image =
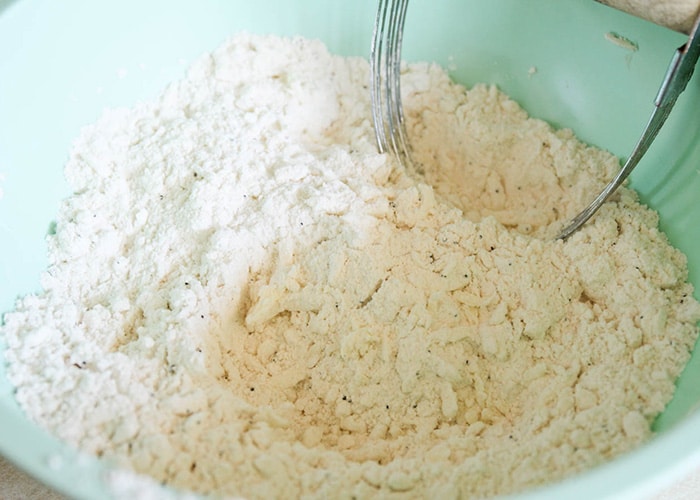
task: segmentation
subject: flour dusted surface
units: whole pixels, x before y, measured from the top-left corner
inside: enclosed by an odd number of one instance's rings
[[[206,493],[264,498],[322,498],[415,496],[466,497],[509,493],[569,475],[629,450],[650,436],[650,423],[666,404],[695,339],[700,309],[686,280],[685,259],[657,229],[657,218],[625,188],[591,223],[565,243],[551,239],[563,222],[579,210],[618,167],[617,160],[533,119],[494,88],[478,86],[466,92],[434,65],[410,65],[404,75],[405,106],[415,157],[425,168],[425,178],[415,178],[375,150],[369,114],[366,61],[331,56],[318,41],[239,35],[196,63],[185,80],[169,87],[158,101],[108,113],[79,137],[65,172],[75,192],[61,207],[55,235],[49,238],[51,265],[43,277],[44,293],[22,299],[1,330],[7,341],[8,376],[17,386],[17,399],[31,418],[72,444],[175,487]]]

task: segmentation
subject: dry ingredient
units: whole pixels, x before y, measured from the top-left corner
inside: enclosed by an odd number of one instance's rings
[[[618,168],[618,160],[532,118],[494,87],[478,86],[466,91],[433,64],[406,66],[403,85],[410,138],[426,176],[418,179],[375,150],[367,93],[368,62],[330,55],[320,41],[239,35],[197,62],[184,80],[169,87],[157,101],[107,113],[77,139],[65,173],[75,193],[62,204],[53,236],[49,236],[50,266],[43,278],[43,292],[23,298],[5,319],[9,379],[17,386],[16,398],[31,418],[71,444],[174,487],[207,493],[255,498],[479,497],[513,492],[575,473],[637,446],[651,435],[650,424],[669,400],[696,338],[700,309],[686,280],[686,261],[657,228],[658,217],[625,188],[587,225],[565,243],[551,237]]]
[[[657,24],[665,26],[678,31],[689,32],[700,10],[700,1],[696,0],[599,0],[600,2],[611,6],[651,21]]]

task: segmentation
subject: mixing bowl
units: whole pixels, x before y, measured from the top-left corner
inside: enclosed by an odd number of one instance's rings
[[[69,194],[61,173],[72,139],[106,107],[123,106],[154,97],[169,82],[182,76],[188,63],[239,30],[321,38],[334,53],[367,56],[375,7],[373,0],[269,0],[260,3],[241,0],[149,0],[94,1],[0,0],[0,292],[0,312],[11,309],[16,296],[38,290],[39,276],[46,263],[44,239],[61,198]],[[623,157],[631,150],[651,110],[653,99],[674,49],[685,41],[685,36],[588,0],[439,0],[413,0],[409,9],[403,55],[409,60],[433,60],[449,68],[454,79],[467,85],[482,81],[496,84],[532,114],[558,127],[569,127],[583,140]],[[520,498],[634,498],[661,488],[700,462],[700,413],[694,409],[700,401],[700,355],[694,355],[679,381],[675,397],[655,423],[656,437],[641,448],[584,474],[525,494]],[[646,158],[632,175],[631,183],[643,201],[660,212],[661,226],[673,244],[687,254],[691,283],[700,284],[700,202],[700,118],[693,103],[700,102],[700,81],[695,76]],[[110,465],[71,450],[27,420],[13,398],[13,390],[0,363],[0,452],[32,475],[76,499],[109,497],[105,479]],[[613,43],[620,36],[634,43]]]

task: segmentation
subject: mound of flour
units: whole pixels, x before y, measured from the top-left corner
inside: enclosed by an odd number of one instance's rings
[[[600,2],[611,6],[651,21],[657,24],[663,25],[672,29],[684,32],[689,32],[700,10],[700,0],[599,0]]]
[[[495,88],[480,86],[468,90],[453,84],[440,68],[425,64],[406,67],[403,84],[410,138],[426,176],[418,178],[375,151],[367,91],[368,62],[330,55],[319,41],[239,35],[197,62],[184,80],[169,87],[157,101],[107,113],[77,139],[65,172],[75,194],[63,202],[49,246],[50,266],[43,276],[43,292],[21,299],[1,330],[7,344],[8,376],[27,415],[65,441],[171,486],[203,493],[261,498],[416,497],[452,498],[509,493],[570,475],[639,445],[651,435],[650,424],[667,403],[696,338],[700,309],[686,280],[686,260],[657,229],[657,217],[624,188],[587,226],[564,243],[551,237],[618,168],[618,160],[532,118]]]

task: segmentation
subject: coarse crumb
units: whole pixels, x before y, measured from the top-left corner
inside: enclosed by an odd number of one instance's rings
[[[31,418],[73,445],[175,488],[216,495],[255,498],[480,497],[509,493],[553,481],[604,462],[651,437],[650,424],[667,403],[696,338],[700,308],[687,281],[686,260],[659,231],[657,216],[624,187],[585,227],[563,243],[552,237],[620,167],[617,159],[533,118],[495,88],[481,85],[468,90],[451,82],[442,68],[424,63],[405,67],[403,86],[409,137],[425,175],[418,178],[375,150],[367,89],[368,61],[330,55],[320,41],[239,35],[192,66],[186,79],[169,87],[157,101],[107,113],[77,139],[65,171],[75,193],[62,204],[41,293],[21,299],[1,330],[7,344],[8,376],[17,387],[17,400]]]
[[[636,52],[639,48],[637,43],[623,36],[613,32],[609,32],[604,35],[605,39],[618,46],[624,49],[632,52]]]

